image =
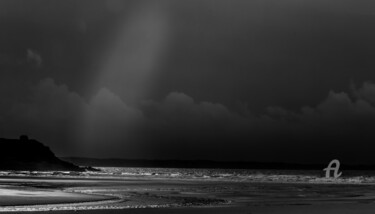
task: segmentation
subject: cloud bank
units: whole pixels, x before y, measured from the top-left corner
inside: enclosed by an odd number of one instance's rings
[[[32,63],[33,63],[37,66],[35,67],[40,67],[42,64],[43,60],[40,54],[39,54],[35,51],[31,49],[27,49],[27,62]]]
[[[132,106],[128,105],[118,96],[109,90],[104,88],[98,91],[96,95],[86,100],[63,84],[58,84],[52,79],[43,79],[32,89],[29,99],[18,102],[10,107],[7,115],[0,118],[4,133],[7,137],[24,133],[32,133],[32,137],[37,138],[49,144],[60,155],[69,155],[101,157],[180,159],[255,160],[260,161],[264,160],[287,161],[301,160],[307,162],[314,161],[314,155],[324,159],[338,156],[350,161],[371,161],[371,149],[375,148],[371,142],[375,140],[375,134],[373,130],[375,126],[375,84],[368,82],[359,87],[351,86],[349,92],[329,92],[326,98],[314,107],[307,106],[296,112],[280,107],[269,107],[262,115],[245,114],[230,109],[223,104],[204,101],[199,103],[191,97],[181,92],[171,92],[162,100],[147,100]],[[353,152],[363,154],[360,160],[350,158]],[[19,133],[14,132],[16,126]]]

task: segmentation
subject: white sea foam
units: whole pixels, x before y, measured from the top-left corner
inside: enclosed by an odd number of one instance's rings
[[[314,170],[260,170],[238,169],[205,169],[183,168],[143,168],[121,167],[97,167],[100,171],[72,173],[71,172],[59,171],[42,172],[34,171],[31,172],[27,171],[0,171],[0,176],[17,176],[21,177],[26,176],[49,177],[69,177],[102,178],[127,179],[136,178],[152,178],[175,179],[189,179],[212,180],[247,181],[262,182],[293,182],[328,183],[353,183],[357,184],[366,183],[375,183],[375,171],[343,171],[343,176],[337,179],[325,178],[322,171]]]
[[[89,172],[90,176],[114,176],[120,178],[131,178],[133,177],[179,179],[191,179],[214,180],[246,181],[273,182],[297,182],[320,183],[352,183],[356,184],[365,183],[375,183],[375,171],[344,171],[343,176],[337,179],[328,179],[324,177],[322,171],[314,170],[259,170],[237,169],[204,169],[182,168],[141,168],[119,167],[98,167],[102,172]]]

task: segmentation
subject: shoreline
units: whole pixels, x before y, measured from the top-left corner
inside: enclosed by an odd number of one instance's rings
[[[0,212],[5,213],[23,212],[34,213],[44,212],[65,213],[76,211],[83,213],[98,213],[108,211],[115,213],[121,213],[121,211],[128,213],[155,213],[151,209],[182,213],[197,210],[205,210],[209,213],[215,213],[220,210],[229,211],[237,210],[242,212],[250,207],[256,210],[278,209],[280,207],[288,207],[293,208],[297,207],[326,206],[326,204],[335,204],[339,207],[348,206],[345,204],[358,204],[355,206],[361,206],[375,201],[375,183],[327,182],[266,181],[207,179],[170,178],[170,179],[143,177],[100,178],[96,177],[61,176],[0,176],[0,182],[1,186],[0,197],[9,199],[1,201]],[[13,205],[17,201],[24,201],[26,205]],[[72,202],[71,196],[76,197]],[[136,211],[138,209],[143,210],[142,212]]]
[[[300,213],[309,214],[359,214],[357,213],[366,214],[373,214],[375,209],[375,204],[329,204],[327,205],[307,205],[295,206],[253,207],[243,206],[221,207],[188,207],[166,208],[131,208],[124,210],[77,210],[76,212],[83,214],[104,214],[108,213],[115,214],[161,214],[159,213],[168,214],[234,214],[232,213],[241,214],[302,214]],[[19,213],[42,214],[48,213],[55,214],[68,214],[73,212],[70,210],[58,210],[54,211],[33,211],[21,212]],[[6,213],[16,213],[14,212],[3,212]]]
[[[88,179],[82,178],[65,178],[61,179],[56,177],[32,177],[32,180],[26,177],[8,178],[1,177],[0,183],[8,183],[7,186],[0,187],[0,197],[12,197],[4,201],[0,202],[0,212],[21,212],[42,211],[40,212],[51,211],[100,210],[134,209],[157,208],[184,207],[198,206],[196,205],[183,205],[176,202],[156,204],[150,203],[146,200],[141,200],[134,204],[126,205],[122,204],[132,200],[120,194],[112,193],[114,187],[118,186],[120,184],[125,185],[129,183],[148,182],[160,182],[160,180],[147,179],[139,180],[129,179],[131,180],[117,180],[109,179],[105,180],[92,178]],[[46,192],[30,189],[34,183],[44,183],[47,182],[51,182],[55,186],[51,189],[62,189],[59,191],[56,190],[48,191],[50,197],[49,202],[33,202],[29,196],[21,196],[24,194],[30,195],[34,194],[33,197],[42,197],[38,200],[46,200],[45,196]],[[98,193],[95,185],[98,181],[102,184],[111,184],[112,189],[108,190],[110,193]],[[74,183],[75,187],[63,187],[68,183]],[[17,195],[18,188],[27,188],[21,192],[23,193]],[[23,186],[21,185],[27,183],[28,184]],[[164,186],[161,182],[160,186]],[[213,199],[212,202],[217,203]],[[77,197],[73,199],[72,197]],[[177,181],[181,182],[185,181]]]

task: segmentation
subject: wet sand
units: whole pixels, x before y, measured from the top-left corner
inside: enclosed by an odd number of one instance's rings
[[[88,195],[69,193],[57,190],[23,190],[5,189],[1,189],[0,194],[0,206],[13,206],[43,204],[71,203],[85,202],[102,201],[108,199],[102,196]]]
[[[220,207],[198,207],[176,208],[156,208],[134,209],[112,210],[96,210],[64,211],[30,212],[26,212],[32,214],[41,214],[45,213],[62,214],[78,213],[83,214],[107,214],[105,213],[114,214],[193,214],[191,213],[198,214],[373,214],[375,210],[375,204],[324,204],[322,205],[314,205],[294,206],[272,207],[254,207],[242,206]]]
[[[371,184],[362,185],[354,184],[324,184],[241,182],[198,180],[174,179],[123,179],[59,178],[50,177],[46,178],[31,177],[15,178],[4,178],[0,179],[0,212],[19,213],[23,212],[32,213],[53,213],[58,214],[73,213],[94,214],[111,213],[115,214],[126,213],[169,213],[173,214],[200,213],[242,213],[246,214],[263,213],[341,213],[375,213],[375,186]]]

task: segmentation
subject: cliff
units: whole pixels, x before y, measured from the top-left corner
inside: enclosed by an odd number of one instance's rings
[[[65,161],[61,160],[55,156],[53,152],[46,146],[39,142],[35,140],[31,140],[26,136],[21,136],[20,139],[8,139],[0,138],[0,170],[14,170],[37,171],[84,171],[80,167]]]

